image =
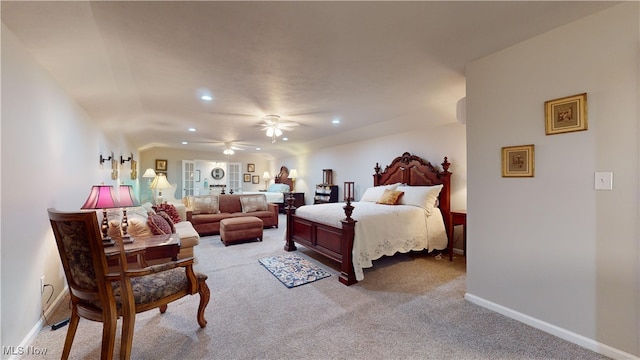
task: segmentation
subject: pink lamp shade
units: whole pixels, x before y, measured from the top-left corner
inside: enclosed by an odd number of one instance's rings
[[[115,191],[113,187],[109,185],[94,185],[91,190],[91,192],[81,209],[100,209],[115,208],[120,207],[119,203],[115,199]]]
[[[133,192],[133,187],[130,185],[119,185],[119,203],[121,207],[135,207],[141,205],[138,201]]]
[[[112,186],[106,185],[96,185],[92,187],[91,192],[81,209],[102,209],[103,211],[101,226],[104,246],[111,246],[115,243],[108,235],[108,228],[107,213],[106,209],[120,207],[119,203],[115,199],[115,190]]]

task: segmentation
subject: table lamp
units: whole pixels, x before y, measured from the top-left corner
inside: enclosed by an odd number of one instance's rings
[[[162,204],[163,200],[162,199],[162,189],[168,189],[172,188],[171,184],[167,181],[166,175],[162,173],[159,173],[154,179],[151,184],[150,187],[152,189],[158,189],[158,195],[156,199],[156,205],[161,204]]]
[[[150,187],[152,180],[152,179],[156,177],[156,175],[155,171],[151,168],[147,168],[142,177],[148,179],[147,184],[149,197],[149,201],[152,201],[152,191]]]
[[[268,171],[265,171],[263,174],[263,178],[265,182],[265,192],[268,188],[268,185],[270,178],[271,180],[270,175]]]
[[[128,227],[127,207],[134,207],[140,205],[133,192],[133,187],[130,185],[120,185],[119,190],[119,203],[122,208],[123,216],[121,225],[122,231],[122,236],[123,242],[128,243],[133,242],[133,241],[127,231]]]
[[[120,207],[119,203],[115,199],[114,195],[115,191],[113,187],[109,185],[96,185],[92,187],[90,194],[81,209],[103,209],[103,216],[101,225],[103,245],[106,246],[112,246],[115,242],[108,235],[108,228],[107,209]]]
[[[295,188],[295,180],[298,176],[297,170],[295,169],[291,169],[288,176],[291,180],[292,184],[290,191],[290,192],[294,192]]]

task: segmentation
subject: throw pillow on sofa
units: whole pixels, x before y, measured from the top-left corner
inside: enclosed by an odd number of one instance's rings
[[[156,212],[156,214],[164,218],[167,223],[170,227],[171,231],[171,233],[176,233],[176,232],[173,220],[172,219],[168,213],[162,210],[160,210]]]
[[[242,213],[248,213],[258,211],[265,211],[269,209],[267,203],[265,194],[257,194],[255,195],[244,195],[240,196],[240,200],[242,208]]]
[[[153,208],[156,213],[163,211],[170,216],[170,218],[173,224],[180,222],[182,220],[177,210],[173,204],[165,203],[154,206]]]
[[[217,195],[203,195],[199,196],[191,196],[189,201],[193,214],[215,214],[219,213],[219,200]]]
[[[152,233],[155,235],[171,234],[172,232],[171,226],[167,222],[163,217],[157,214],[149,213],[147,221],[148,226]]]

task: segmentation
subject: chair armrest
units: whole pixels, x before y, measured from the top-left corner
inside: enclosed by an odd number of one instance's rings
[[[193,212],[191,208],[186,208],[186,219],[187,221],[191,221],[192,219]]]

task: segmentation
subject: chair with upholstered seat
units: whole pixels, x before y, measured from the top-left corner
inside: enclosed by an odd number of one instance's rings
[[[64,212],[48,209],[49,217],[70,291],[72,312],[63,350],[62,359],[68,359],[80,317],[103,323],[101,359],[113,359],[117,318],[123,318],[120,354],[120,359],[130,359],[135,319],[135,314],[155,308],[159,308],[161,313],[166,312],[167,304],[187,295],[199,293],[200,297],[197,319],[200,327],[205,327],[207,322],[204,317],[204,311],[209,301],[210,293],[206,282],[207,276],[193,271],[193,257],[132,270],[127,269],[127,258],[135,254],[123,252],[122,240],[118,238],[116,246],[120,246],[118,271],[110,273],[106,258],[96,212]]]

